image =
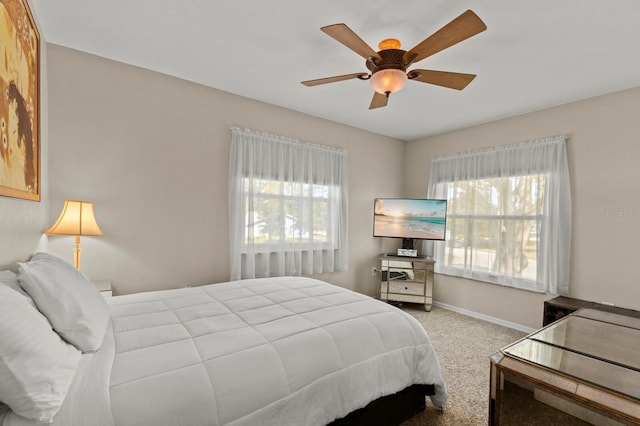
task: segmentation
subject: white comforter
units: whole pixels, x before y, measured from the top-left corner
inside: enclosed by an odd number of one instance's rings
[[[382,396],[394,393],[412,384],[435,384],[436,394],[431,398],[436,407],[443,408],[447,398],[446,389],[435,353],[422,326],[411,316],[393,307],[363,295],[313,279],[294,277],[282,277],[241,281],[191,288],[129,295],[109,299],[112,320],[100,352],[83,356],[83,362],[65,402],[55,421],[55,425],[137,425],[324,425],[353,411]],[[28,424],[9,414],[3,423],[10,426]]]

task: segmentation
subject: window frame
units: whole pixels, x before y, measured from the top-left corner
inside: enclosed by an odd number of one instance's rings
[[[474,252],[485,251],[493,254],[494,258],[502,255],[499,251],[500,238],[496,238],[494,242],[485,248],[479,246],[473,237],[469,242],[468,230],[474,221],[484,221],[490,224],[497,223],[497,228],[503,229],[503,222],[514,221],[527,221],[534,222],[537,235],[543,218],[539,204],[545,200],[539,195],[540,191],[544,191],[544,182],[540,183],[541,179],[546,181],[546,175],[537,173],[532,175],[515,174],[507,176],[472,179],[461,181],[443,183],[447,195],[448,209],[447,213],[448,229],[448,238],[443,242],[444,254],[442,261],[442,272],[450,275],[468,277],[477,280],[497,284],[502,284],[506,281],[512,281],[515,287],[526,287],[536,284],[538,271],[536,267],[534,278],[524,277],[508,276],[491,268],[483,270],[481,266],[473,260]],[[499,200],[506,198],[504,193],[514,178],[532,178],[536,180],[536,213],[525,213],[521,214],[507,213],[498,213],[494,214],[486,213],[477,214],[469,213],[451,213],[450,209],[454,209],[457,204],[452,198],[452,193],[463,183],[473,186],[475,182],[485,181],[498,193],[494,196]],[[451,235],[455,226],[456,219],[463,219],[464,238],[461,243],[466,259],[460,264],[451,264],[451,259],[458,242],[450,239],[456,237]],[[536,254],[535,259],[537,264],[539,246],[536,241]],[[491,180],[500,180],[500,185],[491,185]],[[467,260],[467,253],[471,253],[471,259]],[[475,210],[476,204],[471,207]],[[496,227],[489,226],[490,229]]]
[[[538,292],[545,292],[565,295],[569,293],[571,245],[571,200],[570,181],[566,148],[567,136],[559,135],[524,142],[469,151],[439,155],[432,158],[429,175],[428,198],[448,198],[448,186],[450,182],[533,175],[545,175],[544,188],[537,235],[536,280],[532,285],[531,280],[511,279],[503,279],[499,276],[488,279],[474,272],[466,270],[462,271],[444,266],[444,242],[427,243],[424,250],[435,257],[435,272],[455,276]],[[452,221],[448,215],[448,229]],[[448,199],[448,208],[454,204]]]
[[[281,181],[259,178],[243,177],[243,192],[245,219],[244,234],[240,246],[242,253],[247,253],[249,245],[253,245],[253,251],[264,253],[269,253],[275,251],[287,250],[291,251],[295,249],[308,251],[315,250],[332,250],[338,247],[337,236],[334,231],[335,227],[330,218],[332,211],[336,209],[339,204],[340,192],[337,187],[325,184],[311,184],[293,181]],[[250,227],[249,218],[252,211],[246,207],[253,180],[272,182],[280,187],[279,193],[274,193],[254,191],[252,197],[255,202],[261,200],[275,200],[281,202],[279,218],[279,222],[277,226],[280,230],[278,240],[255,241],[256,236],[250,243],[249,232]],[[287,238],[286,231],[286,215],[283,211],[286,201],[294,201],[294,204],[304,204],[306,199],[311,199],[311,215],[313,216],[316,202],[326,204],[327,215],[325,219],[326,225],[326,240],[322,241],[309,240],[305,241],[297,241]],[[327,189],[327,197],[313,197],[313,188],[311,188],[310,195],[306,196],[304,190],[304,185],[320,186]],[[284,190],[285,185],[301,185],[303,189],[300,195],[286,194]],[[325,201],[315,201],[321,199]]]

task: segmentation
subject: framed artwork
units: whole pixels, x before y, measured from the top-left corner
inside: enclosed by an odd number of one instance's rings
[[[31,200],[40,201],[40,86],[40,37],[27,0],[0,0],[0,163],[0,195]]]

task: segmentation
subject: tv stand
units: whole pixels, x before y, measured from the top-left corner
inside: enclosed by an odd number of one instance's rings
[[[427,257],[419,257],[399,256],[392,254],[382,254],[380,257],[380,273],[379,296],[382,301],[391,301],[423,304],[426,311],[430,311],[432,306],[432,299],[434,264],[434,260]]]

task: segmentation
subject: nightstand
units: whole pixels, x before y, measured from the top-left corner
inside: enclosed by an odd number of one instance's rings
[[[434,260],[427,257],[414,257],[396,256],[392,254],[384,254],[380,256],[380,278],[379,295],[381,300],[386,301],[417,303],[423,304],[426,311],[430,311],[432,306],[432,297],[434,266]]]
[[[107,279],[104,279],[100,280],[93,280],[92,282],[96,287],[103,297],[108,298],[112,297],[112,284],[111,280]]]

